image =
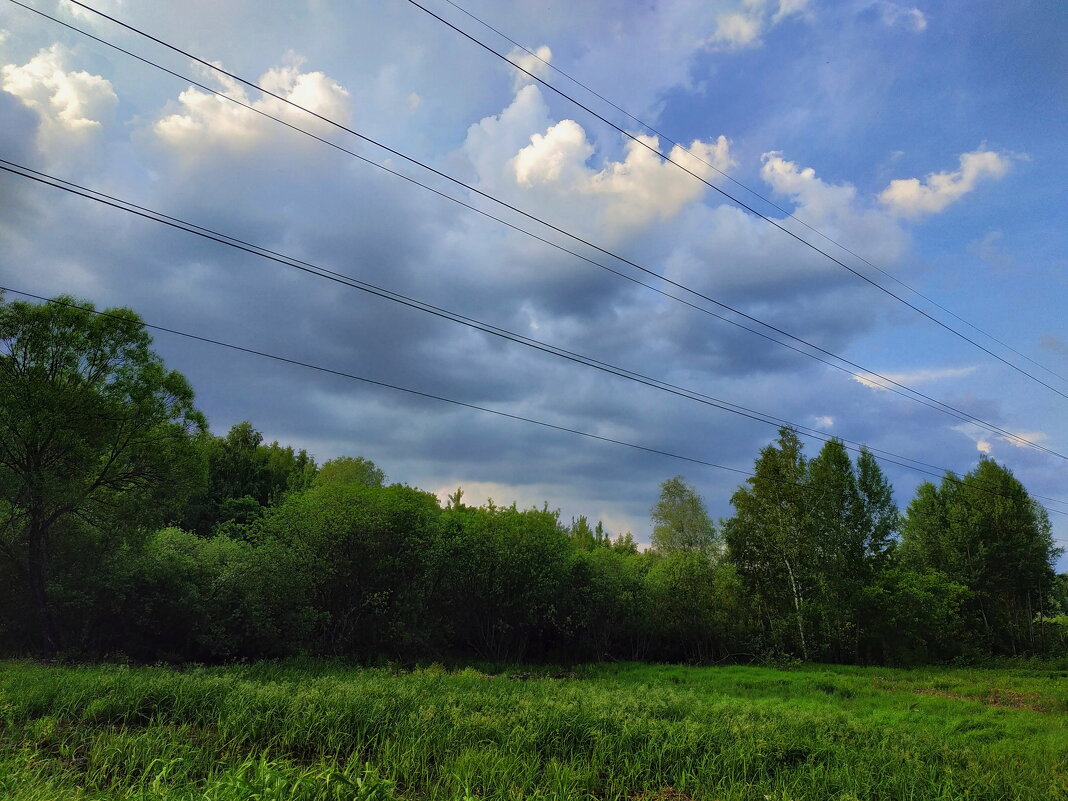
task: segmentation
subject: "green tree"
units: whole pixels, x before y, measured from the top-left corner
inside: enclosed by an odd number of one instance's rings
[[[691,661],[703,662],[715,659],[721,639],[721,622],[717,616],[714,579],[717,567],[696,550],[679,550],[668,554],[656,562],[645,577],[645,591],[655,620],[659,621],[658,633],[664,655],[670,658],[682,657]]]
[[[287,493],[302,491],[311,487],[319,471],[314,459],[303,449],[296,451],[292,446],[282,446],[275,440],[269,445],[260,447],[261,452],[265,453],[266,489],[265,505],[276,505]]]
[[[966,609],[988,646],[999,652],[1013,653],[1038,647],[1041,632],[1035,630],[1035,621],[1052,601],[1055,578],[1052,566],[1058,552],[1053,543],[1049,517],[1008,469],[983,456],[975,469],[961,479],[948,473],[937,488],[928,482],[921,485],[909,506],[903,528],[903,554],[912,566],[936,570],[971,590]]]
[[[900,514],[893,497],[893,490],[875,458],[867,448],[862,448],[857,461],[857,483],[863,509],[860,522],[863,527],[863,538],[865,553],[873,570],[879,570],[885,563],[888,555],[893,548],[900,525]]]
[[[320,468],[314,482],[315,487],[330,484],[348,484],[372,487],[383,487],[386,480],[386,474],[370,460],[362,457],[346,457],[342,456],[325,462]]]
[[[780,428],[778,440],[762,449],[755,463],[754,474],[730,499],[736,513],[722,525],[727,549],[745,590],[755,606],[768,638],[765,647],[795,652],[809,660],[813,598],[817,590],[815,578],[817,555],[810,546],[809,506],[810,498],[807,489],[807,465],[800,441],[792,428]]]
[[[328,652],[366,657],[382,654],[409,656],[425,649],[429,616],[426,599],[430,590],[429,561],[437,537],[441,511],[435,495],[397,484],[383,488],[340,482],[317,486],[305,492],[292,494],[265,516],[260,537],[265,544],[276,544],[296,553],[299,563],[308,566],[316,608],[329,617],[323,632],[323,646]]]
[[[193,437],[206,428],[203,416],[193,407],[193,392],[183,375],[166,369],[151,347],[151,339],[138,315],[122,307],[94,315],[90,303],[64,296],[49,303],[0,302],[0,500],[2,549],[25,575],[38,621],[40,645],[48,653],[60,647],[59,635],[51,615],[49,593],[52,539],[68,519],[76,519],[104,533],[159,522],[178,511],[175,504],[204,477],[197,469]]]
[[[208,480],[204,488],[190,499],[182,520],[183,527],[204,536],[215,533],[218,525],[224,524],[226,530],[246,524],[260,517],[267,507],[277,504],[288,492],[306,490],[315,479],[317,470],[314,460],[303,450],[297,451],[273,441],[270,445],[263,445],[263,435],[246,420],[231,427],[224,437],[202,436],[198,441],[201,457],[207,470]]]
[[[838,661],[854,660],[859,636],[858,599],[869,578],[866,562],[865,527],[863,523],[864,509],[855,473],[848,453],[840,440],[832,439],[825,443],[819,454],[808,463],[807,485],[810,490],[808,504],[809,547],[815,556],[813,575],[815,590],[813,596],[814,612],[821,629],[816,644],[822,654]]]
[[[898,515],[889,483],[869,451],[863,448],[854,467],[841,440],[833,439],[825,443],[818,456],[808,462],[810,546],[818,558],[814,564],[816,585],[814,600],[821,629],[819,646],[823,656],[839,661],[857,660],[864,628],[871,622],[863,607],[864,590],[885,566],[887,553],[897,527]]]
[[[721,545],[714,525],[708,514],[702,499],[693,486],[686,483],[681,475],[663,481],[658,502],[652,507],[651,514],[653,524],[652,543],[655,550],[665,554],[688,551],[700,552],[710,559],[716,559],[720,555]]]
[[[906,665],[947,659],[962,655],[968,634],[962,608],[970,594],[966,586],[951,581],[942,573],[931,569],[918,570],[899,564],[889,564],[864,590],[860,608],[867,619],[862,655],[866,661]]]
[[[515,504],[502,508],[489,501],[484,507],[452,507],[443,514],[442,535],[434,553],[436,596],[434,607],[443,618],[438,628],[447,630],[447,637],[459,646],[487,659],[516,661],[541,655],[567,640],[574,628],[565,599],[572,595],[575,550],[556,512],[542,509],[519,510]]]

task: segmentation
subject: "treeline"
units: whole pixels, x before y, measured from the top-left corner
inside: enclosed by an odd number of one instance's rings
[[[715,525],[698,493],[679,476],[665,481],[653,508],[653,547],[641,551],[629,534],[613,537],[583,517],[566,523],[552,510],[465,504],[459,488],[443,506],[433,494],[387,480],[382,470],[364,458],[340,458],[318,465],[308,453],[263,440],[249,422],[234,426],[224,438],[210,435],[182,376],[164,369],[136,315],[124,309],[93,315],[66,299],[56,305],[0,304],[0,513],[0,647],[4,652],[173,661],[218,661],[319,653],[363,660],[477,658],[499,661],[616,659],[717,661],[779,657],[859,663],[911,663],[981,656],[1064,652],[1068,586],[1051,568],[1056,555],[1045,512],[1006,468],[984,458],[970,474],[922,485],[902,517],[876,460],[865,450],[853,460],[841,441],[830,440],[810,459],[790,428],[759,453],[752,477],[732,496],[733,515]]]

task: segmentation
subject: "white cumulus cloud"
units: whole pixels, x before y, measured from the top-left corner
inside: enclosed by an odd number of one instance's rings
[[[478,185],[553,220],[567,220],[569,229],[614,240],[621,235],[634,235],[651,223],[671,220],[705,193],[708,187],[658,155],[659,138],[640,136],[626,142],[623,158],[594,164],[597,149],[581,125],[570,118],[553,122],[540,88],[529,84],[520,88],[510,104],[498,115],[485,118],[469,128],[462,152],[477,176]],[[675,145],[667,154],[671,159],[704,179],[733,166],[728,138],[722,136],[708,141],[695,140],[687,146]]]
[[[894,179],[878,197],[891,211],[904,217],[915,218],[939,212],[973,190],[984,179],[998,179],[1007,174],[1013,160],[1013,156],[986,150],[979,149],[960,155],[958,169],[930,174],[922,181],[916,178]]]
[[[510,61],[523,69],[516,71],[514,81],[514,91],[531,82],[530,73],[540,78],[545,78],[549,71],[549,66],[552,56],[552,51],[548,46],[543,45],[531,51],[516,47],[507,55]]]
[[[84,139],[101,128],[103,121],[110,116],[117,102],[117,97],[110,82],[101,76],[66,68],[71,54],[61,45],[57,43],[38,52],[30,61],[23,65],[8,64],[0,68],[0,88],[19,98],[25,105],[38,113],[42,122],[39,132],[40,144],[45,150],[76,140]]]
[[[164,142],[178,150],[194,152],[204,147],[225,146],[241,150],[258,143],[274,129],[272,123],[254,112],[207,92],[191,87],[179,94],[178,102],[180,109],[159,119],[154,128],[156,135]],[[344,121],[348,114],[348,93],[345,88],[322,72],[300,72],[301,60],[291,56],[289,64],[273,68],[264,73],[257,82],[264,89],[329,119]],[[211,78],[219,82],[224,93],[254,108],[306,128],[316,127],[314,119],[284,102],[266,94],[251,99],[241,84],[210,71]]]
[[[763,153],[761,177],[777,194],[791,198],[796,204],[795,215],[807,224],[817,228],[826,235],[848,246],[862,245],[866,253],[873,254],[883,262],[894,262],[906,248],[906,237],[897,222],[881,208],[872,208],[860,201],[855,187],[849,184],[831,184],[821,179],[811,167],[803,167],[784,158],[779,151]],[[799,234],[805,235],[805,230],[798,229]],[[791,221],[784,219],[783,224],[789,225]]]
[[[603,229],[608,234],[632,227],[641,227],[653,221],[671,219],[688,204],[698,199],[706,189],[704,185],[658,156],[659,141],[657,137],[639,136],[640,141],[628,140],[623,161],[609,161],[598,171],[586,165],[594,150],[581,126],[571,120],[564,120],[548,128],[545,134],[534,134],[528,144],[511,159],[515,180],[521,187],[549,189],[564,196],[599,200],[599,219]],[[725,171],[733,165],[727,138],[722,136],[706,143],[695,139],[688,148],[676,144],[668,154],[671,160],[683,165],[701,177],[708,177],[716,170]]]

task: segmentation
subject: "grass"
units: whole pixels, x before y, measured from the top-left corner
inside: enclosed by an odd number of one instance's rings
[[[120,799],[189,801],[389,801],[393,799],[602,799],[762,801],[938,801],[951,799],[1056,801],[1068,798],[1068,673],[1048,670],[902,670],[807,666],[784,670],[754,667],[701,668],[626,664],[586,666],[564,678],[495,676],[470,669],[450,673],[437,666],[411,672],[346,668],[322,662],[266,664],[218,668],[48,667],[26,662],[0,662],[0,798],[12,801],[98,801]]]

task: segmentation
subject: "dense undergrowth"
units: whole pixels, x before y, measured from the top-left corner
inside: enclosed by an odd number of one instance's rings
[[[540,668],[539,673],[447,671],[437,666],[411,671],[347,668],[327,662],[288,662],[217,668],[50,667],[27,662],[0,662],[0,798],[21,801],[148,799],[215,801],[350,801],[354,799],[653,799],[935,801],[954,799],[1054,801],[1068,797],[1068,672],[1045,669],[958,670],[954,669],[891,670],[818,666],[697,668],[630,664],[589,666],[562,673]]]

